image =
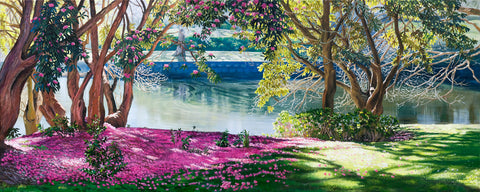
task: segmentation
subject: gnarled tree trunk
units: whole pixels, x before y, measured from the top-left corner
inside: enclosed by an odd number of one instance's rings
[[[133,98],[133,77],[132,80],[127,81],[124,83],[124,87],[123,100],[119,108],[116,112],[111,114],[106,117],[105,122],[109,123],[115,127],[125,127],[128,119],[128,115],[132,104]],[[134,69],[126,70],[125,69],[125,73],[131,74],[132,78],[134,75],[135,67]]]
[[[16,42],[12,49],[8,54],[0,71],[0,108],[3,112],[0,116],[0,148],[6,148],[4,141],[8,132],[8,129],[13,127],[18,117],[20,107],[21,93],[26,82],[35,67],[36,60],[36,56],[26,56],[27,49],[32,42],[33,36],[31,33],[31,27],[30,18],[31,14],[34,9],[33,5],[34,1],[25,1],[23,4],[23,10],[20,26],[20,32]],[[43,4],[43,1],[37,1],[37,6],[35,6],[35,10],[40,9],[39,4]]]

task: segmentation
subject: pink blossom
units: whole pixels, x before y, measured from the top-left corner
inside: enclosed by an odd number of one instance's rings
[[[164,68],[169,68],[169,64],[164,64]]]
[[[214,56],[214,54],[212,53],[207,54],[210,56]]]
[[[138,60],[138,56],[136,55],[133,57],[137,60]]]
[[[275,47],[273,47],[269,48],[273,51],[275,50]]]
[[[216,8],[213,9],[215,10],[213,11],[218,12],[218,9]]]
[[[57,71],[61,73],[62,71],[62,69],[61,68],[57,68]]]
[[[196,14],[198,15],[197,16],[199,17],[203,14],[200,12]]]
[[[127,73],[124,73],[124,77],[126,78],[130,78],[131,75]]]
[[[50,7],[54,7],[54,5],[55,4],[51,3],[47,5]]]
[[[135,30],[135,33],[138,34],[140,32],[137,30]]]
[[[52,85],[49,83],[47,83],[47,86],[50,87]]]
[[[58,81],[57,80],[53,80],[54,85],[55,84],[58,84]]]
[[[68,25],[64,25],[63,27],[64,31],[66,29],[70,27]]]
[[[214,24],[212,24],[212,27],[216,27],[216,25]]]
[[[148,31],[149,31],[153,30],[150,28],[145,29]]]
[[[190,47],[193,48],[195,48],[195,45],[192,44]]]
[[[193,70],[193,74],[195,75],[199,73],[198,70]]]
[[[74,6],[69,6],[68,8],[69,10],[73,10],[74,8]]]
[[[132,63],[132,59],[129,59],[128,62],[131,63]]]
[[[63,8],[62,7],[61,12],[65,12],[66,10],[67,9]]]
[[[69,58],[67,56],[63,59],[65,59],[66,62]]]
[[[38,76],[40,77],[44,77],[44,74],[43,73],[39,73]]]
[[[150,62],[149,65],[152,66],[155,64],[152,62]]]
[[[75,44],[75,42],[72,42],[71,45],[74,46]]]
[[[264,10],[267,6],[264,2],[261,6]]]
[[[221,21],[219,19],[215,19],[214,22],[218,22],[217,23]]]

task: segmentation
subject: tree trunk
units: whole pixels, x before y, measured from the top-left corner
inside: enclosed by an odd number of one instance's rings
[[[322,43],[324,43],[322,47],[322,53],[325,76],[324,79],[325,89],[322,98],[322,107],[327,108],[334,109],[334,96],[336,92],[336,72],[333,63],[332,49],[333,43],[329,40],[331,35],[330,20],[330,0],[323,0],[323,11],[321,21],[321,26],[323,30],[322,37]]]
[[[114,95],[113,93],[116,87],[118,80],[116,77],[114,80],[114,82],[112,86],[110,86],[110,83],[108,77],[104,70],[104,77],[103,75],[104,81],[103,79],[104,85],[104,94],[106,101],[108,109],[108,113],[109,115],[115,113],[117,110],[116,102],[115,101]]]
[[[37,125],[38,123],[37,112],[35,102],[34,93],[33,86],[32,88],[33,81],[30,76],[27,81],[27,88],[28,98],[27,105],[25,110],[23,120],[24,118],[24,123],[25,127],[26,135],[30,135],[38,131]]]
[[[36,60],[35,56],[25,57],[24,48],[29,46],[31,42],[29,38],[31,31],[30,17],[33,10],[33,1],[25,1],[22,8],[23,10],[20,26],[20,33],[12,49],[5,58],[4,63],[0,71],[0,108],[3,112],[0,116],[0,147],[4,148],[4,141],[7,135],[9,129],[13,127],[18,117],[20,107],[21,93],[28,78],[32,73],[35,66]]]
[[[325,63],[326,58],[325,60],[324,58],[324,67],[325,75],[324,79],[325,89],[323,93],[322,100],[322,107],[324,108],[328,108],[333,109],[334,107],[334,96],[336,92],[336,72],[331,61],[331,60],[329,62]],[[330,52],[330,56],[331,56],[331,47],[330,47],[326,49],[325,48],[323,52]],[[332,57],[327,57],[327,59],[332,59],[330,58]]]
[[[111,114],[106,117],[105,121],[115,127],[125,127],[128,119],[128,115],[131,108],[132,103],[133,99],[133,80],[131,80],[124,82],[124,87],[123,100],[119,108],[115,113]],[[125,70],[125,73],[131,74],[132,78],[133,79],[134,79],[134,72],[136,67],[133,69],[129,70]]]
[[[85,120],[87,110],[85,104],[84,98],[84,93],[86,86],[91,78],[93,73],[89,72],[88,72],[84,79],[81,86],[80,86],[76,92],[74,97],[72,98],[71,113],[71,122],[73,122],[77,124],[82,130],[86,130],[86,118]]]
[[[41,111],[48,123],[52,126],[54,125],[53,119],[57,117],[55,116],[61,117],[65,117],[66,111],[56,99],[54,93],[52,92],[46,93],[48,92],[42,92],[43,100],[43,102],[40,108]]]

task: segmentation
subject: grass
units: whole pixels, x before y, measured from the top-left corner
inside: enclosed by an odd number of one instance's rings
[[[242,191],[480,191],[480,127],[476,125],[409,125],[407,128],[415,132],[416,136],[415,140],[396,142],[362,143],[344,142],[317,142],[306,145],[281,149],[275,153],[266,153],[259,155],[252,155],[249,162],[232,162],[225,164],[221,164],[210,170],[180,170],[172,175],[168,174],[158,178],[149,178],[130,183],[110,186],[82,181],[72,182],[38,185],[0,186],[0,191],[132,191],[137,190],[146,191],[150,190],[163,191],[220,191],[234,191],[242,189]]]

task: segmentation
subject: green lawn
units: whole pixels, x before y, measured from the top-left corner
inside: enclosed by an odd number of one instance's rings
[[[103,187],[102,184],[85,184],[77,182],[69,184],[39,185],[0,187],[0,191],[116,191],[149,190],[165,191],[167,189],[171,191],[219,191],[223,186],[230,191],[237,189],[244,185],[243,191],[480,191],[480,125],[408,125],[407,128],[415,132],[416,136],[415,140],[399,142],[364,143],[342,142],[317,142],[294,148],[286,148],[277,153],[251,156],[252,162],[234,162],[224,165],[220,165],[214,170],[207,170],[193,171],[187,173],[183,171],[172,176],[144,180],[134,183]],[[238,186],[232,188],[224,186]]]

